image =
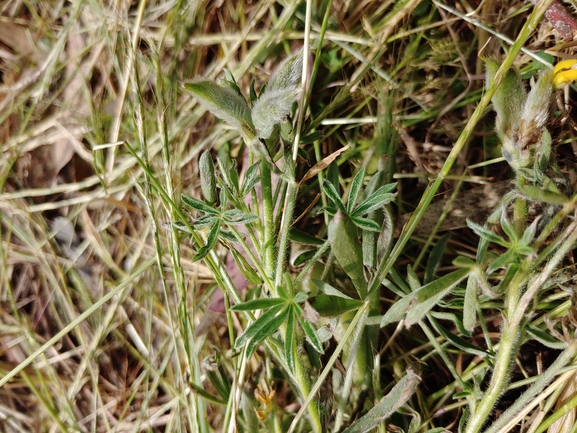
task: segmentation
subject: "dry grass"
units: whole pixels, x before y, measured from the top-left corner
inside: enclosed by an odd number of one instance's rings
[[[0,389],[0,432],[152,432],[219,431],[226,410],[208,375],[215,373],[232,379],[235,370],[224,316],[209,309],[219,289],[205,264],[191,261],[195,252],[189,241],[169,226],[177,217],[169,202],[155,191],[145,170],[128,148],[134,148],[169,197],[178,203],[181,193],[199,196],[198,155],[205,150],[236,156],[242,150],[236,133],[206,114],[180,86],[184,80],[198,76],[217,79],[227,67],[247,94],[252,77],[260,88],[279,60],[303,45],[304,3],[222,0],[209,2],[5,2],[0,5],[0,186],[0,377],[12,376]],[[311,128],[318,127],[324,136],[316,159],[350,143],[352,150],[338,160],[341,178],[348,179],[358,166],[374,160],[375,131],[399,142],[395,178],[399,180],[399,213],[412,210],[425,187],[425,179],[438,172],[480,98],[484,75],[478,53],[489,37],[478,22],[514,39],[531,8],[523,2],[450,3],[469,18],[456,17],[428,2],[408,0],[400,2],[333,2],[309,110]],[[430,365],[413,407],[418,413],[421,431],[440,426],[456,432],[464,400],[447,398],[456,390],[451,373],[438,357],[429,358],[432,345],[420,334],[406,333],[406,341],[395,341],[381,362],[386,368],[378,380],[389,381],[414,357]],[[470,185],[504,179],[508,171],[491,136],[491,120],[489,115],[441,188],[450,193],[460,180]],[[562,57],[574,55],[545,20],[525,48],[533,53],[544,49]],[[271,385],[267,378],[278,374],[271,359],[253,358],[246,395],[248,412],[259,406],[250,390]],[[289,419],[300,405],[288,383],[277,380],[275,403]],[[379,129],[376,117],[390,103],[396,135]],[[450,248],[472,255],[476,244],[473,235],[466,231]],[[315,235],[324,231],[322,219],[308,215],[297,225]],[[326,2],[315,2],[312,38],[318,40]],[[407,247],[398,266],[414,261],[423,244],[417,240]],[[486,51],[492,54],[508,44],[493,38]],[[574,144],[564,144],[559,152],[574,160]],[[347,414],[353,417],[369,409],[355,403]],[[395,331],[385,329],[378,340],[382,347]],[[304,193],[300,205],[303,211],[316,194]],[[456,368],[472,361],[453,352]],[[214,396],[207,401],[192,384]],[[532,61],[521,54],[518,65]],[[302,175],[315,158],[303,163]],[[565,137],[571,143],[572,127]]]

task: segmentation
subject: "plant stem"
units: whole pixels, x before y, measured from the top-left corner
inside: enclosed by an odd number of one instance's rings
[[[263,242],[262,241],[264,267],[268,278],[272,280],[274,277],[274,252],[275,238],[274,209],[272,186],[272,180],[271,171],[266,160],[263,160],[260,167],[261,181],[262,206],[263,210],[264,225]],[[276,286],[272,295],[276,296]]]
[[[577,341],[573,341],[569,345],[558,357],[555,361],[544,373],[540,375],[527,391],[522,394],[491,426],[485,433],[497,433],[502,431],[504,425],[508,423],[510,418],[514,417],[524,406],[532,402],[535,398],[564,366],[573,359],[577,351]],[[543,432],[548,427],[557,419],[564,414],[560,411],[547,419],[539,428],[536,433]]]
[[[543,284],[551,275],[567,253],[572,247],[577,237],[577,224],[575,220],[554,243],[556,244],[563,242],[556,252],[538,276],[532,279],[525,293],[520,292],[533,263],[532,259],[527,259],[519,269],[510,284],[506,302],[507,310],[500,345],[498,350],[490,384],[473,415],[472,414],[466,429],[464,433],[478,433],[489,416],[497,400],[504,391],[509,377],[509,367],[512,361],[515,349],[522,331],[521,325],[526,315],[527,310],[533,298]]]

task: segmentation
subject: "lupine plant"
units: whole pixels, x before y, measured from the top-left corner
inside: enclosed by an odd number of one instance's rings
[[[564,349],[558,359],[506,414],[491,425],[490,430],[495,432],[515,416],[519,407],[531,400],[577,352],[577,343],[566,333],[559,341],[545,337],[538,321],[531,321],[540,288],[554,273],[577,238],[574,222],[558,233],[558,227],[573,208],[575,200],[561,193],[558,171],[551,157],[552,138],[546,126],[551,117],[551,105],[554,91],[572,79],[574,62],[559,63],[553,72],[543,72],[528,93],[518,71],[511,69],[491,99],[496,113],[496,129],[505,158],[516,174],[516,185],[484,226],[470,222],[469,227],[481,237],[476,261],[461,256],[454,260],[455,270],[440,277],[435,276],[449,238],[443,236],[431,250],[423,280],[409,266],[406,279],[391,266],[393,222],[388,206],[395,198],[395,183],[385,183],[391,170],[382,163],[365,188],[366,170],[359,168],[343,197],[338,184],[326,178],[321,184],[326,203],[323,211],[329,222],[324,240],[290,229],[299,191],[304,182],[325,169],[329,163],[318,165],[298,183],[298,160],[292,157],[290,144],[305,130],[309,135],[295,143],[297,147],[320,136],[303,124],[297,135],[293,127],[299,98],[303,51],[285,60],[258,93],[252,83],[248,100],[228,71],[220,84],[205,80],[188,81],[184,86],[205,108],[237,130],[250,153],[252,164],[241,174],[227,157],[217,159],[216,170],[211,155],[206,151],[199,161],[203,200],[184,195],[181,199],[191,218],[174,224],[191,235],[197,250],[194,261],[213,256],[224,246],[252,287],[244,295],[237,292],[224,268],[212,267],[225,294],[231,344],[236,357],[236,378],[219,378],[216,383],[247,381],[246,363],[254,357],[271,356],[283,379],[292,384],[304,405],[289,429],[293,431],[304,412],[312,431],[340,430],[347,425],[346,404],[375,383],[373,345],[379,328],[398,322],[407,328],[418,324],[443,358],[447,356],[434,338],[435,331],[461,351],[480,357],[482,363],[461,376],[454,369],[455,385],[468,404],[461,422],[462,431],[475,433],[485,426],[500,395],[506,390],[516,350],[528,338],[534,338],[552,347]],[[409,368],[403,379],[364,416],[349,425],[345,432],[369,431],[392,414],[414,394],[420,380],[418,369]],[[467,341],[476,326],[483,299],[503,302],[502,338],[497,346],[487,340],[488,349],[480,349]],[[345,369],[337,402],[325,401],[318,392],[339,356]],[[256,395],[262,407],[255,412],[261,422],[278,431],[287,420],[274,409],[274,393]],[[233,426],[243,397],[239,391],[220,395],[227,400],[226,428]],[[292,273],[288,261],[291,239],[307,243],[312,247],[295,260],[304,269]],[[381,314],[377,295],[382,284],[401,299]],[[546,202],[552,218],[528,220],[529,204],[535,201]],[[487,59],[487,84],[497,76],[498,63]],[[238,313],[246,328],[237,336],[231,316]],[[335,262],[350,282],[330,279]],[[323,354],[332,338],[338,344],[327,363]],[[453,335],[441,321],[452,320],[461,334]],[[433,311],[440,305],[450,309],[460,306],[462,314]],[[507,253],[497,256],[491,254],[490,243],[504,248]],[[486,375],[492,377],[486,390],[480,385]],[[504,234],[490,230],[497,223]],[[254,421],[243,417],[247,429]],[[319,269],[319,260],[330,265]]]

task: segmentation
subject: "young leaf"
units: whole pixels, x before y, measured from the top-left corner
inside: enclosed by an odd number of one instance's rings
[[[259,138],[266,139],[270,137],[273,131],[275,125],[280,124],[290,113],[292,106],[296,99],[297,95],[297,88],[289,88],[287,89],[281,89],[269,90],[262,94],[253,107],[251,117]]]
[[[256,101],[258,98],[258,96],[255,89],[255,80],[254,77],[251,81],[250,85],[249,94],[251,106],[253,106]]]
[[[302,75],[303,51],[301,50],[296,54],[285,59],[278,67],[269,81],[266,92],[268,91],[280,89],[295,88],[299,85]]]
[[[347,206],[347,213],[351,214],[353,210],[359,195],[361,189],[363,184],[365,173],[365,169],[363,166],[355,176],[351,184],[348,197]]]
[[[198,211],[209,214],[214,215],[218,215],[221,213],[212,207],[201,201],[189,196],[182,194],[181,197],[182,202],[187,206]]]
[[[230,88],[236,92],[239,95],[244,98],[240,89],[237,84],[235,79],[231,72],[226,68],[224,68],[225,75],[225,79],[223,80],[222,80],[221,84]]]
[[[346,209],[335,186],[328,180],[323,183],[323,190],[327,196],[336,206],[341,212],[346,213]]]
[[[191,92],[200,103],[204,107],[213,114],[238,130],[244,135],[254,135],[254,127],[252,122],[250,109],[245,99],[234,90],[229,87],[223,87],[209,80],[201,80],[203,79],[189,82],[184,84],[185,89]]]
[[[280,305],[286,302],[284,299],[278,298],[260,298],[247,301],[240,304],[235,305],[230,308],[233,311],[250,311],[262,309],[266,309],[275,306]]]

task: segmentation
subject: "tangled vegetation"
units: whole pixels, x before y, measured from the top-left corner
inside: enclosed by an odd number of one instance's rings
[[[574,248],[577,240],[576,154],[572,83],[577,77],[572,41],[577,32],[573,11],[559,2],[321,1],[220,2],[13,2],[0,6],[0,142],[4,156],[0,162],[0,431],[13,432],[405,432],[577,432],[575,274]]]

